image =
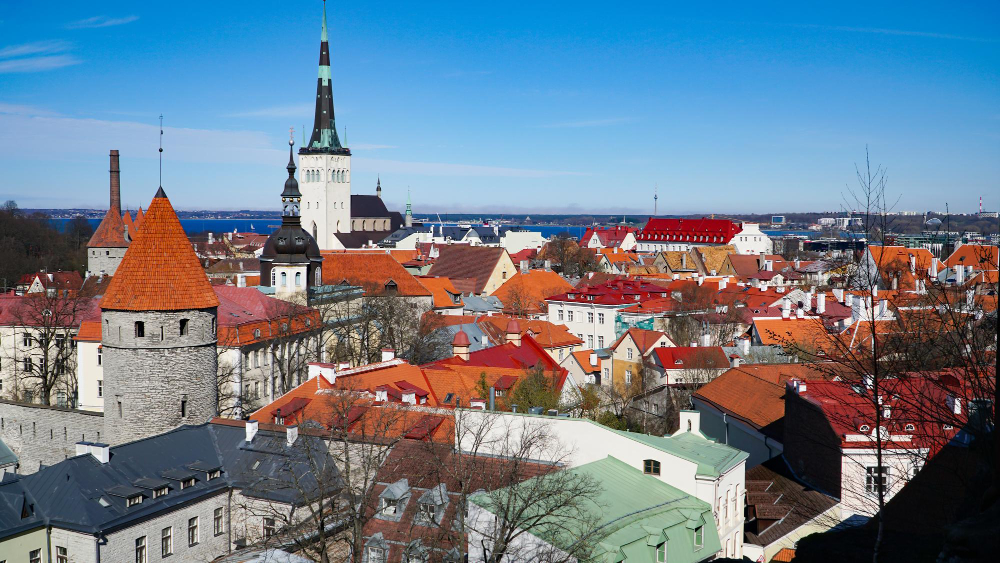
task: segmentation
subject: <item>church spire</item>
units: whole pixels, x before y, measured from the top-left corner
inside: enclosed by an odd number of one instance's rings
[[[313,130],[308,145],[303,148],[315,150],[321,149],[342,149],[336,129],[332,91],[330,62],[325,1],[324,0],[321,39],[321,44],[317,88],[316,106]]]
[[[289,148],[289,162],[286,168],[288,175],[284,185],[284,189],[281,195],[282,203],[282,224],[296,225],[300,225],[300,212],[301,194],[298,187],[298,183],[294,176],[296,169],[293,156],[293,148],[294,144],[293,131],[294,130],[290,129]]]

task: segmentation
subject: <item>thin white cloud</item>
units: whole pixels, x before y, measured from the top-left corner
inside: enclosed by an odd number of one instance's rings
[[[599,127],[622,124],[633,122],[634,118],[622,117],[624,118],[612,118],[564,122],[542,125],[539,127],[546,128],[576,128]]]
[[[996,43],[999,40],[995,38],[989,38],[948,34],[943,33],[881,28],[871,28],[844,26],[835,26],[811,24],[794,24],[798,27],[821,29],[846,32],[917,37],[976,42]]]
[[[310,103],[301,103],[299,104],[294,104],[275,106],[229,114],[228,117],[253,117],[276,118],[311,116],[314,110],[314,105]]]
[[[28,115],[31,116],[53,116],[58,115],[57,113],[46,109],[28,105],[16,104],[11,104],[0,102],[0,114]]]
[[[131,15],[117,18],[113,18],[101,15],[68,23],[66,27],[70,29],[76,29],[99,28],[115,26],[121,25],[133,22],[139,19],[139,16]]]
[[[527,169],[489,166],[427,162],[415,162],[357,157],[353,159],[353,163],[363,170],[431,176],[470,177],[505,177],[528,178],[545,178],[561,176],[585,176],[586,174],[577,172],[550,170]]]
[[[37,72],[56,69],[80,63],[76,57],[66,53],[72,46],[69,42],[52,40],[14,45],[0,48],[0,73]]]

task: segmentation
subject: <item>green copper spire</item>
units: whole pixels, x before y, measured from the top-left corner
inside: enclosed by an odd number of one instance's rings
[[[326,0],[323,0],[323,12],[322,23],[321,38],[321,42],[328,42],[327,25],[326,5]]]

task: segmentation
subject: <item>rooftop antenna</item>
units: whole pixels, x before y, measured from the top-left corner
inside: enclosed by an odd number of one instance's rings
[[[658,184],[654,184],[654,216],[658,215],[657,214],[657,210],[658,190]]]
[[[347,139],[347,127],[345,124],[344,129],[344,143],[343,143],[345,147],[348,146]]]
[[[160,124],[159,139],[159,187],[162,188],[162,156],[163,150],[162,146],[163,130],[163,116],[164,115],[160,114],[159,119]]]

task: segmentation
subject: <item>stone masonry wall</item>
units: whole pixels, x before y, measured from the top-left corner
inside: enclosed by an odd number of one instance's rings
[[[123,258],[127,248],[89,248],[87,253],[88,255],[88,275],[113,275]]]
[[[184,424],[201,424],[218,414],[218,397],[216,381],[217,363],[215,332],[215,310],[203,311],[142,312],[104,311],[102,316],[105,412],[108,444],[115,445],[144,438],[170,430]],[[136,336],[135,321],[144,322],[144,336]],[[180,322],[183,318],[187,320],[187,334],[180,334]]]
[[[19,473],[37,472],[40,464],[51,465],[76,455],[76,442],[83,441],[99,442],[105,439],[103,414],[51,406],[18,403],[2,400],[0,404],[0,436],[3,440],[19,458]]]

